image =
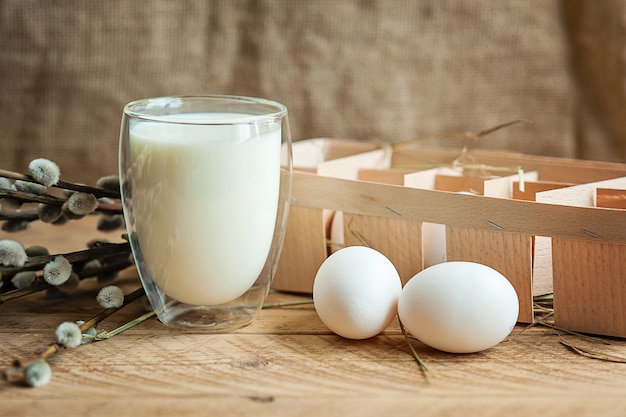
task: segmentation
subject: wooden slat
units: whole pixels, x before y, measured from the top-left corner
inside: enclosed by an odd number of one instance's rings
[[[322,209],[297,206],[291,206],[289,214],[287,228],[276,274],[272,284],[273,288],[281,290],[299,292],[312,292],[312,284],[317,270],[327,256],[327,245],[325,229],[324,213]]]
[[[403,285],[414,275],[423,269],[422,253],[421,222],[395,218],[368,216],[343,212],[344,229],[350,227],[344,233],[345,246],[356,245],[365,245],[377,250],[383,254],[391,261],[398,271]],[[365,242],[360,241],[353,233],[357,233]]]
[[[409,219],[456,226],[470,227],[478,229],[499,230],[523,234],[620,243],[626,243],[626,228],[615,227],[616,224],[626,224],[626,211],[585,207],[576,207],[516,200],[511,200],[420,189],[319,176],[305,173],[293,172],[293,205],[330,209],[384,217],[403,217]]]
[[[535,201],[535,197],[538,192],[540,192],[562,188],[569,187],[576,184],[570,183],[562,183],[543,181],[528,181],[524,183],[524,187],[523,191],[517,182],[514,183],[512,198],[520,200]]]
[[[568,239],[552,239],[552,247],[555,323],[561,327],[577,331],[621,337],[626,337],[626,282],[624,278],[626,271],[626,245],[572,240]]]
[[[434,189],[443,191],[458,192],[466,192],[476,194],[483,194],[484,188],[484,180],[483,178],[467,176],[459,176],[437,175],[435,178],[435,185]]]
[[[599,161],[581,160],[554,157],[530,155],[503,151],[477,149],[468,151],[463,157],[463,161],[470,161],[474,164],[497,167],[509,167],[513,169],[520,167],[525,171],[540,171],[542,181],[573,183],[579,184],[626,176],[626,164]],[[406,145],[394,150],[392,162],[392,167],[411,168],[415,170],[431,168],[438,166],[448,165],[461,156],[461,152],[457,149],[414,145]]]
[[[360,169],[358,175],[358,179],[364,181],[376,182],[380,183],[402,185],[404,182],[404,176],[409,171],[399,170],[395,170],[365,169]]]
[[[598,188],[596,191],[596,206],[604,208],[626,209],[626,190],[611,189],[605,188]]]

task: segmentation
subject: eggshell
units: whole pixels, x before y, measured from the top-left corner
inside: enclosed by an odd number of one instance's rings
[[[516,323],[519,311],[519,300],[513,287],[503,275],[488,266],[479,263],[455,261],[438,264],[425,269],[417,274],[408,281],[403,289],[398,302],[398,315],[406,329],[420,341],[434,348],[451,353],[470,353],[485,350],[498,344],[508,336]]]
[[[320,267],[314,280],[313,291],[314,306],[320,318],[327,327],[338,335],[352,339],[364,339],[377,335],[385,329],[397,314],[397,303],[402,287],[399,275],[393,264],[380,252],[364,246],[352,246],[343,248],[329,256]]]

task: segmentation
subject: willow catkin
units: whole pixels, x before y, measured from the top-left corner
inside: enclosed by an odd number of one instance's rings
[[[29,193],[36,194],[40,195],[46,193],[46,188],[44,185],[37,183],[19,180],[16,180],[14,184],[16,189],[16,190]]]
[[[103,308],[118,308],[122,306],[124,301],[124,296],[123,292],[118,286],[111,285],[101,289],[97,296],[97,300]]]
[[[21,271],[12,276],[11,282],[17,290],[22,290],[31,288],[36,279],[36,273],[33,271]]]
[[[15,266],[19,267],[23,266],[27,259],[27,256],[24,248],[21,243],[14,240],[0,240],[0,263],[6,266]]]
[[[32,178],[39,183],[47,187],[54,185],[57,183],[60,177],[60,168],[53,162],[44,158],[40,158],[30,161],[28,168],[29,172]]]
[[[80,328],[77,323],[71,322],[65,322],[60,324],[57,328],[55,332],[56,339],[58,343],[68,348],[74,348],[81,345],[82,339],[82,332]]]
[[[120,187],[120,183],[119,176],[115,175],[108,175],[110,176],[105,176],[98,179],[96,183],[97,187],[113,191],[119,191]]]
[[[58,255],[51,261],[46,264],[43,269],[43,277],[46,282],[51,285],[56,286],[62,285],[64,283],[68,280],[72,272],[72,266],[70,262],[64,257],[62,255]]]
[[[40,387],[45,385],[50,382],[52,375],[52,371],[50,365],[43,359],[39,359],[29,364],[24,370],[24,382],[28,385],[32,387]]]
[[[45,223],[53,223],[60,219],[63,214],[62,208],[61,206],[46,204],[39,204],[37,209],[37,213],[40,220]]]
[[[69,197],[65,204],[67,205],[67,210],[76,215],[83,216],[88,214],[92,212],[97,208],[98,204],[97,198],[93,194],[81,192],[76,192]]]

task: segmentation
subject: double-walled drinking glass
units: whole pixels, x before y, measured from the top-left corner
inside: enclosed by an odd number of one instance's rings
[[[276,269],[284,235],[291,191],[291,141],[286,106],[265,99],[231,96],[180,96],[143,99],[129,103],[124,107],[120,138],[120,175],[123,207],[132,251],[142,284],[153,309],[163,323],[202,327],[216,331],[232,330],[248,324],[262,307]]]

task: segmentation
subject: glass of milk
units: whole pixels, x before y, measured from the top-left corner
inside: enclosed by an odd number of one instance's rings
[[[231,96],[179,96],[138,100],[125,105],[121,124],[119,162],[122,199],[132,251],[142,284],[153,309],[163,323],[202,327],[215,332],[231,330],[248,324],[262,307],[276,269],[284,234],[291,190],[291,141],[286,106],[269,100]]]

